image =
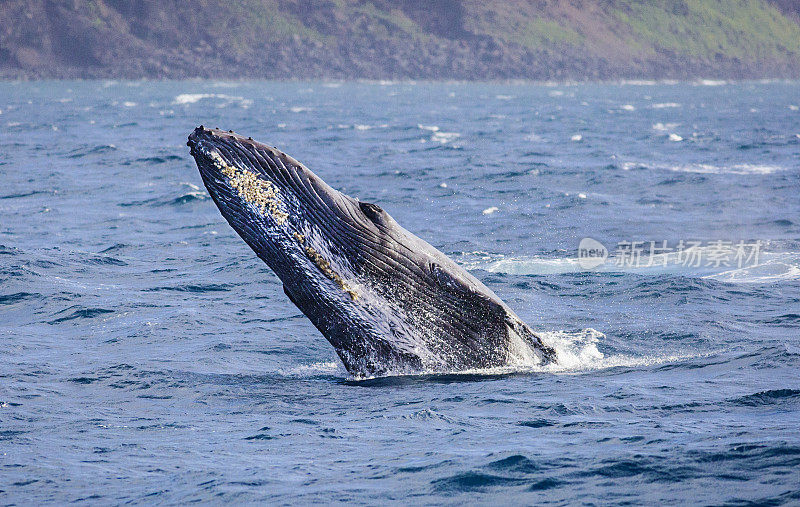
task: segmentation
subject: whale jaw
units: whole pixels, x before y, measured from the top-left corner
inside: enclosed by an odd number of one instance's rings
[[[189,137],[189,144],[205,185],[226,220],[282,281],[286,295],[331,343],[349,372],[357,376],[393,373],[444,372],[518,364],[520,358],[540,364],[555,361],[555,353],[486,286],[432,246],[399,226],[394,219],[377,205],[358,201],[332,188],[299,162],[278,150],[239,135],[200,126]]]

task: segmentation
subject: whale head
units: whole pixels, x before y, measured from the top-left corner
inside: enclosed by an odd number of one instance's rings
[[[276,149],[234,133],[199,127],[190,135],[188,143],[205,185],[226,220],[282,281],[285,293],[331,343],[348,371],[356,375],[448,371],[553,361],[556,355],[485,285],[432,246],[399,226],[394,219],[377,205],[357,200],[337,191],[296,160]]]

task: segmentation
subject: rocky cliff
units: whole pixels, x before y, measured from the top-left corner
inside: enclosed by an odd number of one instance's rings
[[[514,0],[226,0],[2,0],[0,8],[0,78],[173,78],[196,77],[293,79],[297,78],[370,79],[519,79],[552,80],[687,78],[698,77],[754,78],[800,76],[800,2],[793,0]]]

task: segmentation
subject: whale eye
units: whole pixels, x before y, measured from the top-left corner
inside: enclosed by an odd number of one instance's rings
[[[364,214],[371,220],[374,222],[381,221],[382,217],[383,210],[377,205],[372,203],[364,202],[359,202],[359,207]]]

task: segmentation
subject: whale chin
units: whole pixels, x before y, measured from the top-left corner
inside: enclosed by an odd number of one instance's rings
[[[188,143],[205,185],[226,220],[282,281],[286,295],[330,342],[350,373],[358,376],[426,372],[446,372],[521,364],[540,364],[556,361],[555,353],[486,286],[431,245],[399,226],[395,220],[376,204],[358,201],[330,187],[304,165],[276,149],[234,133],[200,127],[191,132]]]

